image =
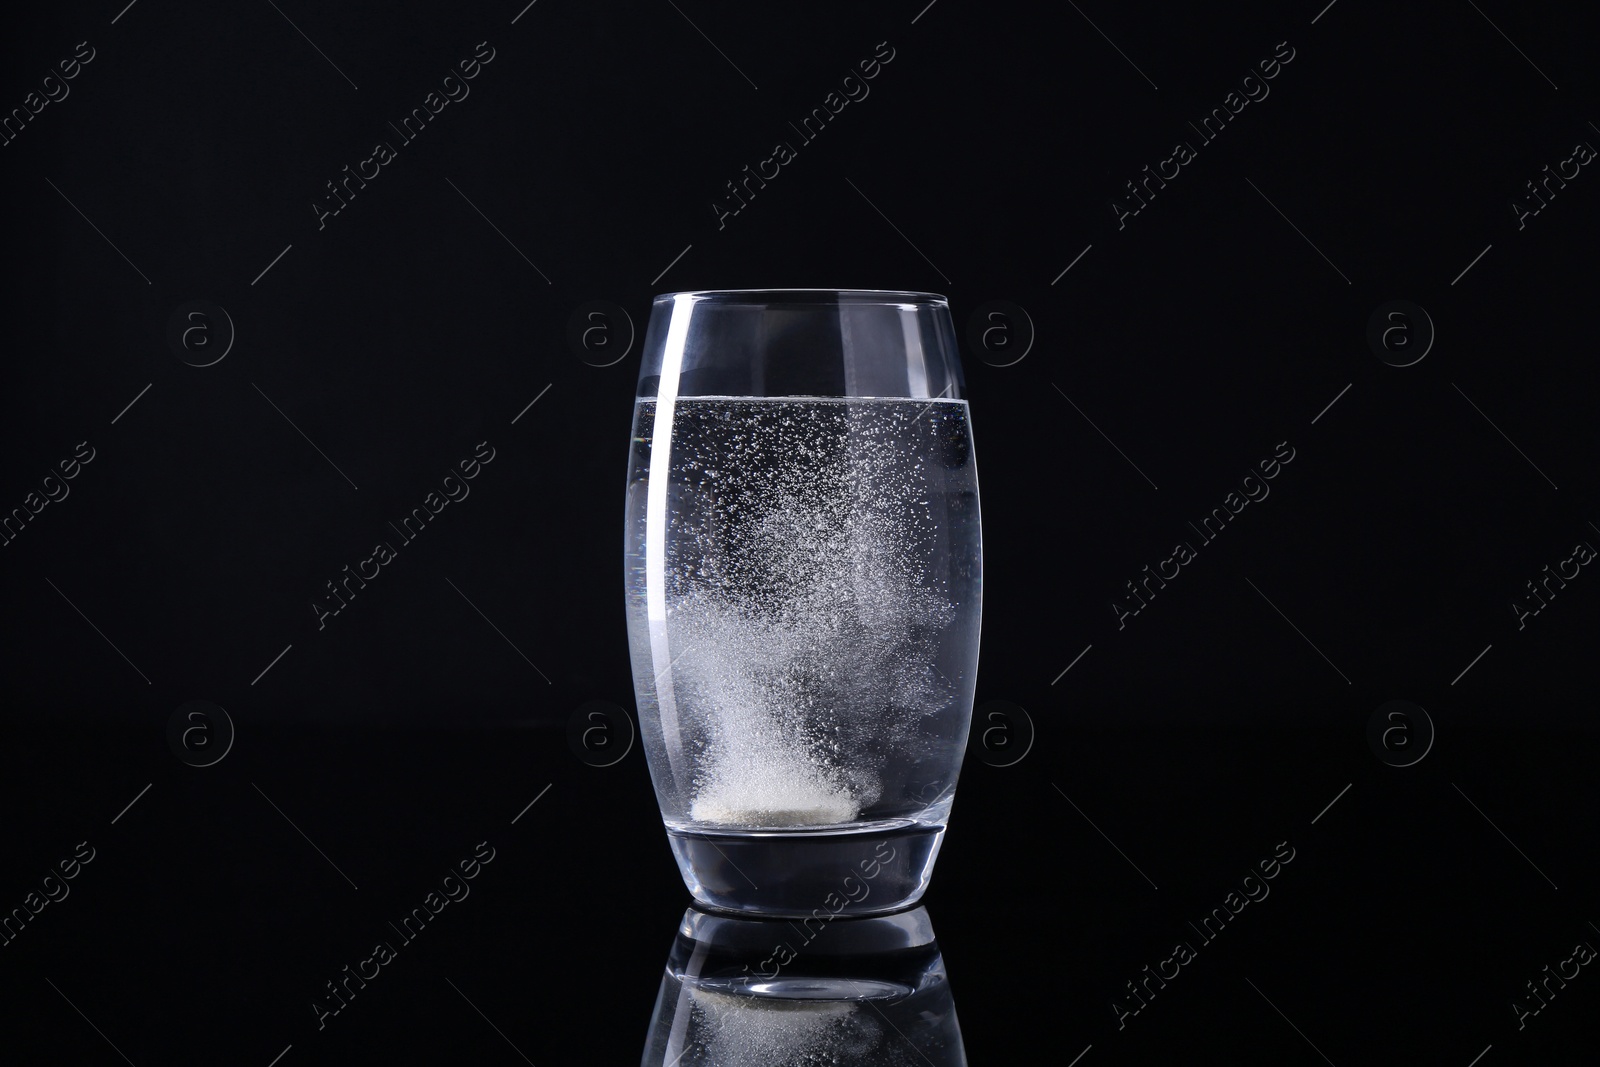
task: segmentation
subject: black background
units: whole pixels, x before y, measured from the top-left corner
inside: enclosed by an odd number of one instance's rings
[[[96,858],[0,952],[0,1001],[8,1063],[310,1062],[636,1063],[676,921],[688,899],[666,846],[641,751],[597,769],[568,748],[567,719],[588,700],[633,706],[620,588],[622,487],[638,351],[573,349],[568,319],[587,300],[619,304],[641,336],[653,293],[680,289],[837,286],[946,292],[960,332],[986,300],[1020,304],[1037,334],[1026,355],[965,353],[983,498],[987,583],[978,699],[1026,707],[1038,738],[1013,767],[969,760],[927,905],[943,948],[971,1062],[1473,1063],[1591,1063],[1600,980],[1588,966],[1520,1030],[1511,1002],[1582,940],[1600,946],[1595,655],[1600,583],[1586,568],[1520,628],[1511,602],[1582,540],[1598,545],[1593,317],[1598,179],[1587,165],[1520,227],[1512,201],[1599,131],[1593,24],[1556,3],[1031,5],[637,3],[230,5],[118,0],[9,14],[0,102],[7,114],[84,40],[95,57],[0,153],[6,274],[0,508],[7,515],[85,440],[95,458],[0,551],[5,761],[0,797],[0,908],[9,913],[83,840]],[[321,1031],[309,1003],[481,840],[497,850],[472,891]],[[1111,1003],[1281,841],[1296,850],[1271,889],[1121,1030]],[[311,603],[484,440],[495,454],[470,489],[320,630]],[[1271,488],[1121,629],[1111,604],[1282,441],[1295,450]],[[894,51],[869,88],[720,229],[712,203],[884,41]],[[1122,229],[1111,203],[1283,41],[1294,59]],[[495,57],[396,159],[320,228],[312,206],[483,40]],[[190,699],[223,706],[238,734],[220,763],[187,767],[167,744],[168,720]],[[1392,299],[1420,304],[1438,335],[1420,363],[1392,367],[1367,342],[1368,317]],[[1368,720],[1393,698],[1425,707],[1436,735],[1420,763],[1392,768],[1367,743]],[[167,341],[175,312],[193,300],[224,307],[237,336],[213,366]]]

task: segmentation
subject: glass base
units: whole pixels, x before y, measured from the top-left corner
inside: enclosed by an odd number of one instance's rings
[[[780,1064],[838,1067],[965,1067],[967,1062],[943,961],[925,908],[917,907],[892,914],[836,921],[761,919],[713,913],[696,906],[686,912],[668,957],[641,1063],[643,1067],[775,1067]]]
[[[737,914],[801,919],[884,914],[916,904],[926,890],[945,830],[944,825],[898,820],[831,830],[741,832],[668,828],[669,841],[688,889],[701,907]]]

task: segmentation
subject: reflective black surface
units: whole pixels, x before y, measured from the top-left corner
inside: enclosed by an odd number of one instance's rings
[[[617,562],[626,444],[650,299],[664,291],[771,286],[894,287],[949,296],[982,476],[986,567],[976,735],[927,897],[967,1056],[979,1063],[1581,1064],[1591,1061],[1600,994],[1588,946],[1600,947],[1595,641],[1600,619],[1593,237],[1600,218],[1594,16],[1577,5],[1425,4],[883,4],[243,4],[117,0],[12,11],[0,40],[0,323],[0,1055],[8,1064],[639,1063],[686,896],[637,744]]]

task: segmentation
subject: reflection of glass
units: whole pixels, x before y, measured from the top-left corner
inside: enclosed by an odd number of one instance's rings
[[[648,1035],[641,1067],[807,1067],[826,1063],[830,1067],[963,1067],[967,1063],[949,985],[925,908],[888,916],[796,922],[731,918],[691,909],[686,912],[670,954]]]
[[[914,904],[927,885],[952,803],[971,715],[981,608],[981,545],[976,472],[955,340],[945,299],[928,294],[803,290],[679,293],[656,298],[644,346],[630,455],[625,526],[627,615],[643,740],[669,838],[692,895],[705,906],[751,914],[804,916],[823,906],[857,916]],[[840,886],[872,865],[870,895]]]

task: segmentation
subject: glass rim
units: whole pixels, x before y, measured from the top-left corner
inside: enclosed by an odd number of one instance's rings
[[[928,307],[948,307],[948,299],[944,294],[916,291],[827,288],[787,288],[783,289],[724,289],[666,292],[653,297],[652,304],[673,303],[679,298],[689,298],[697,302],[732,305],[761,305],[766,304],[813,305],[849,304],[914,305]]]

